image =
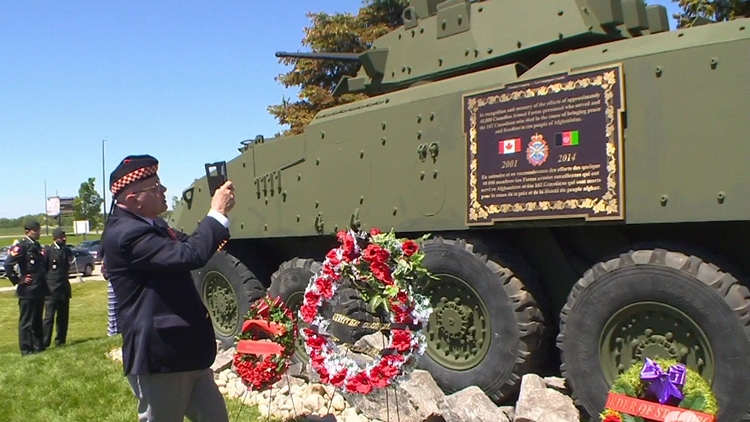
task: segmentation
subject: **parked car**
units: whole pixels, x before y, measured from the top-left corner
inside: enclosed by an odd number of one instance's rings
[[[72,250],[73,254],[74,254],[75,260],[70,267],[69,274],[81,273],[85,276],[89,276],[93,274],[93,272],[95,265],[95,258],[92,253],[87,250],[77,248]]]
[[[76,248],[72,249],[75,259],[74,263],[71,264],[69,274],[73,274],[80,273],[86,276],[92,275],[96,264],[95,257],[87,250]],[[4,262],[9,252],[10,247],[0,247],[0,277],[5,277]]]
[[[5,277],[4,262],[9,253],[10,247],[8,246],[3,246],[5,247],[0,247],[0,277]]]
[[[98,256],[101,240],[91,240],[89,241],[84,241],[79,244],[75,249],[82,250],[86,250],[93,256],[96,263],[100,263],[101,259]]]

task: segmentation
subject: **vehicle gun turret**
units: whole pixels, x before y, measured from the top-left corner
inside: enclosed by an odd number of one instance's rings
[[[324,60],[328,60],[346,62],[356,62],[360,61],[360,54],[356,53],[319,52],[312,53],[296,52],[276,52],[275,56],[279,58],[296,58],[301,59]]]
[[[282,57],[361,62],[363,67],[357,75],[344,77],[333,91],[335,95],[358,92],[374,95],[401,89],[424,81],[435,81],[488,68],[515,63],[518,76],[551,54],[593,45],[668,31],[669,25],[666,7],[659,5],[647,6],[643,0],[531,0],[520,8],[516,2],[494,1],[472,2],[465,0],[412,0],[401,16],[404,25],[378,39],[363,53],[277,53],[276,57]]]

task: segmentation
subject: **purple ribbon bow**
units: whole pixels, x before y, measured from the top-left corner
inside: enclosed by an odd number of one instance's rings
[[[640,374],[640,379],[645,382],[651,382],[646,391],[652,394],[658,399],[660,404],[665,404],[672,396],[681,402],[684,397],[680,389],[685,384],[686,376],[686,367],[682,364],[677,364],[670,367],[666,373],[662,369],[657,363],[648,358],[646,358]]]

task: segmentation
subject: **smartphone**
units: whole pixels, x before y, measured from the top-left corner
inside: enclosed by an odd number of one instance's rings
[[[209,188],[210,196],[213,196],[216,190],[224,184],[227,180],[227,169],[225,160],[220,162],[210,163],[205,164],[206,175],[208,183]]]

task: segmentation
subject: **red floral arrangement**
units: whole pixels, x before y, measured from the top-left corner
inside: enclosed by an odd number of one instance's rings
[[[296,325],[292,312],[285,306],[280,298],[273,298],[265,296],[252,304],[245,318],[241,333],[237,338],[238,342],[233,360],[236,372],[243,382],[249,389],[262,390],[279,381],[288,368],[290,358],[295,351]]]
[[[423,332],[432,311],[428,298],[413,292],[412,286],[419,280],[431,276],[421,263],[424,256],[417,241],[405,239],[397,239],[393,233],[382,233],[377,228],[368,232],[339,232],[337,236],[340,246],[329,251],[320,272],[313,277],[307,287],[299,315],[310,327],[301,331],[313,367],[321,377],[321,382],[344,388],[351,392],[366,394],[377,388],[383,388],[392,384],[396,378],[408,375],[414,368],[419,357],[425,352],[426,338]],[[333,298],[337,289],[347,280],[360,291],[373,310],[382,306],[388,315],[388,320],[379,331],[388,331],[388,342],[383,352],[363,368],[327,334],[331,321],[324,319],[318,312],[325,302]],[[360,248],[360,241],[368,246]]]

